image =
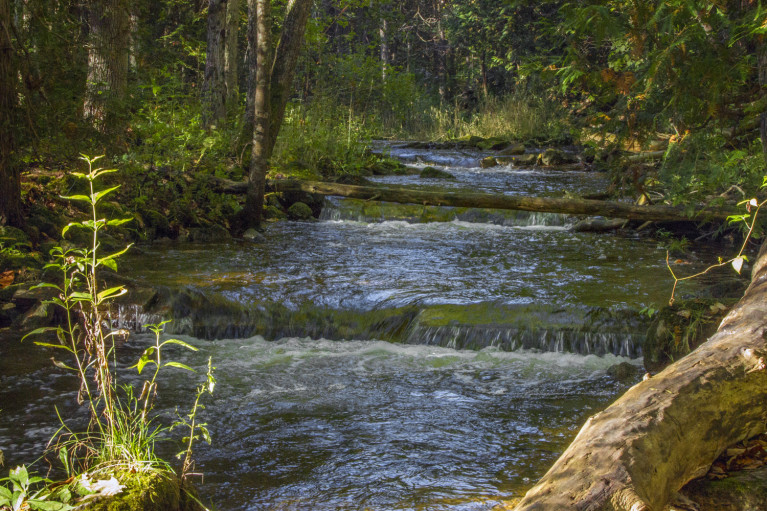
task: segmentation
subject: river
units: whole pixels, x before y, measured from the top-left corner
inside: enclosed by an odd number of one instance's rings
[[[484,510],[522,495],[559,455],[588,416],[600,410],[637,380],[616,381],[605,370],[624,360],[640,367],[645,324],[639,309],[667,301],[672,282],[665,266],[665,252],[657,241],[631,233],[613,234],[576,233],[569,229],[575,219],[555,215],[390,205],[331,198],[317,222],[279,222],[267,226],[263,243],[154,244],[127,258],[122,271],[144,284],[164,287],[187,298],[174,304],[170,331],[199,348],[195,353],[173,351],[168,355],[203,371],[208,357],[213,359],[219,384],[202,415],[212,434],[214,444],[197,446],[197,469],[205,474],[198,487],[218,509],[291,510]],[[77,421],[73,380],[46,362],[51,354],[29,345],[0,343],[0,445],[8,465],[32,461],[58,426],[53,407]],[[478,154],[470,152],[409,150],[395,146],[390,153],[417,166],[432,162],[457,176],[455,181],[424,180],[414,176],[376,177],[379,182],[442,189],[466,189],[528,195],[604,191],[607,177],[596,173],[548,171],[508,166],[479,170]],[[190,404],[200,376],[169,368],[161,381],[159,410],[165,423]],[[134,334],[119,350],[126,366],[152,339],[146,334]],[[160,318],[122,312],[127,321],[142,322]],[[677,293],[693,293],[701,283],[691,283]],[[178,448],[171,442],[158,448],[170,455]],[[137,380],[125,370],[124,383]]]

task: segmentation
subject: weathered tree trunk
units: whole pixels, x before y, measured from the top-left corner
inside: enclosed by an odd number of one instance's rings
[[[649,221],[699,222],[710,221],[723,222],[733,211],[718,209],[700,209],[691,217],[681,208],[660,205],[646,206],[615,202],[583,199],[526,197],[479,193],[422,191],[402,188],[346,185],[335,183],[287,180],[277,180],[270,182],[276,191],[300,191],[325,195],[335,195],[362,199],[427,205],[518,210],[559,213],[577,215],[595,215],[632,220]]]
[[[260,225],[262,218],[266,175],[269,160],[268,151],[270,124],[270,70],[268,65],[269,59],[271,22],[270,0],[257,0],[256,11],[256,22],[258,35],[256,49],[257,67],[249,71],[255,74],[254,109],[254,123],[252,147],[249,175],[249,184],[247,192],[245,208],[246,216],[250,225],[256,226]]]
[[[20,199],[21,195],[19,170],[14,158],[15,136],[14,138],[16,102],[15,83],[16,79],[15,66],[15,54],[11,37],[12,30],[11,23],[11,7],[10,0],[0,0],[0,226],[4,223],[20,227],[23,221],[20,209]]]
[[[88,68],[84,106],[84,118],[102,133],[114,128],[119,120],[126,96],[130,53],[130,15],[128,3],[123,0],[93,0],[88,3],[89,37]]]
[[[287,9],[279,41],[276,48],[271,71],[270,110],[270,124],[266,158],[270,158],[280,130],[288,100],[295,71],[312,5],[313,0],[290,0]]]
[[[239,69],[238,62],[239,58],[238,45],[238,38],[240,18],[240,0],[228,0],[226,15],[226,43],[224,69],[226,88],[226,104],[229,109],[237,106],[239,98]]]
[[[606,410],[591,417],[568,448],[548,472],[514,509],[518,511],[547,510],[577,510],[662,511],[685,483],[706,473],[711,464],[727,446],[765,431],[765,403],[767,399],[767,341],[767,244],[764,244],[753,270],[752,281],[743,298],[724,319],[715,335],[693,352],[651,378],[634,386]]]
[[[209,0],[207,36],[206,62],[202,92],[202,124],[207,129],[219,122],[226,119],[226,100],[227,96],[226,83],[224,76],[226,24],[227,0]]]

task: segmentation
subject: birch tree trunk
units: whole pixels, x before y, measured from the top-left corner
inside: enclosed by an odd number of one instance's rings
[[[124,0],[92,0],[87,4],[89,28],[88,67],[84,105],[84,119],[102,133],[115,129],[119,129],[120,119],[126,97],[130,52],[130,15],[128,3]]]
[[[228,0],[209,0],[206,60],[204,79],[202,90],[202,124],[207,129],[226,119],[226,103],[227,93],[224,73],[226,36],[226,16]]]

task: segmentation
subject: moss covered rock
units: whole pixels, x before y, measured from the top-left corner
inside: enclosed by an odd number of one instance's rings
[[[435,168],[436,167],[427,166],[422,169],[420,173],[420,177],[426,179],[456,179],[454,175],[446,171]]]
[[[289,207],[287,213],[289,219],[294,220],[307,220],[313,218],[312,209],[308,205],[302,202],[296,202]]]
[[[190,498],[187,492],[182,490],[178,479],[173,473],[153,472],[141,472],[135,473],[123,472],[115,475],[120,484],[125,486],[122,492],[112,496],[93,499],[82,508],[93,511],[195,511],[205,509],[194,498]]]

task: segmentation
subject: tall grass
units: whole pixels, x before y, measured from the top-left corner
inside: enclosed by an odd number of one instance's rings
[[[503,97],[490,96],[481,100],[475,111],[468,111],[457,102],[451,105],[431,106],[421,114],[419,121],[412,125],[409,133],[403,133],[408,138],[442,140],[471,136],[490,137],[503,137],[515,140],[545,140],[558,141],[568,138],[570,134],[570,128],[566,111],[561,105],[551,99],[511,93]]]

